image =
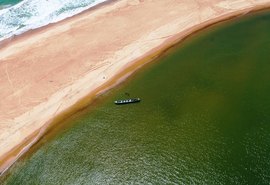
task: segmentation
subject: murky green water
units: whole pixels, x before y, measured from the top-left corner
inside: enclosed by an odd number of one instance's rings
[[[270,13],[265,12],[209,28],[188,39],[178,47],[169,52],[153,65],[147,66],[120,87],[102,96],[94,109],[86,111],[77,118],[72,119],[73,126],[63,131],[54,138],[45,143],[41,148],[26,159],[20,161],[11,169],[10,174],[0,181],[4,184],[61,184],[65,185],[82,184],[230,184],[270,184],[270,51]],[[129,92],[130,96],[143,98],[141,103],[123,106],[117,106],[113,104],[113,100],[126,97],[125,92]]]

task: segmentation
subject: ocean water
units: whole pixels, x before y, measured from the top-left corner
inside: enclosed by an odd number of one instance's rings
[[[45,137],[36,145],[35,149],[12,167],[7,175],[0,178],[0,184],[13,185],[43,184],[41,185],[58,184],[72,185],[77,184],[117,184],[205,184],[209,185],[228,184],[259,185],[270,184],[270,82],[270,31],[270,12],[261,12],[255,14],[212,26],[187,39],[179,45],[166,52],[158,60],[146,66],[118,87],[104,94],[85,110],[59,125],[58,132],[55,136]],[[122,106],[115,106],[113,100],[139,96],[143,102]]]
[[[1,0],[0,3],[0,7],[3,7],[0,9],[4,8],[9,7],[16,4],[22,0]]]
[[[19,35],[29,30],[41,27],[51,23],[57,22],[66,18],[70,17],[98,4],[108,0],[0,0],[0,41],[11,37],[15,35]]]

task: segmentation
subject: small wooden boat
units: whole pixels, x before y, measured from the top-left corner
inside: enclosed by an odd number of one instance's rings
[[[132,99],[118,100],[114,101],[115,104],[118,105],[124,104],[137,103],[141,101],[140,98],[130,98]]]

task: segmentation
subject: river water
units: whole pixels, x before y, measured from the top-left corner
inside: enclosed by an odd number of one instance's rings
[[[270,184],[270,178],[270,76],[270,12],[261,12],[212,26],[190,37],[180,44],[165,53],[156,61],[146,66],[118,87],[104,94],[85,110],[62,124],[59,133],[52,137],[41,140],[40,146],[14,165],[6,176],[2,177],[0,183],[7,184],[71,184],[202,184]],[[139,103],[122,106],[115,106],[113,100],[127,97],[139,97],[143,100]]]

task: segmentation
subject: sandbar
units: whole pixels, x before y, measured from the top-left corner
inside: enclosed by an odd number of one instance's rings
[[[114,86],[144,64],[151,61],[163,50],[180,41],[190,34],[211,24],[253,11],[270,7],[270,0],[134,0],[119,0],[106,3],[60,22],[46,26],[40,29],[28,32],[12,39],[0,43],[0,156],[0,173],[5,171],[8,167],[41,137],[53,120],[61,115],[67,115],[90,103],[97,95]]]

